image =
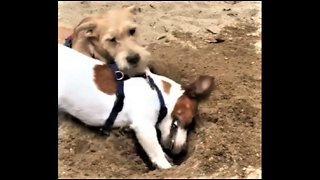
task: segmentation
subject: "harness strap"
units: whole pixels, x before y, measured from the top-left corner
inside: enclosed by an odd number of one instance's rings
[[[72,35],[69,36],[69,37],[65,39],[64,45],[70,48],[72,48]]]
[[[106,135],[109,135],[109,133],[119,112],[121,112],[121,111],[123,107],[123,101],[125,97],[124,92],[124,87],[123,89],[124,84],[123,80],[124,76],[124,74],[120,71],[115,63],[109,63],[108,65],[112,70],[114,76],[116,80],[117,84],[116,101],[115,99],[114,105],[110,114],[105,123],[100,129],[101,132]]]
[[[164,99],[162,94],[160,90],[156,84],[155,84],[153,79],[149,76],[147,76],[149,81],[152,88],[155,88],[160,102],[160,109],[158,117],[157,124],[159,124],[163,118],[167,115],[167,107],[165,105]]]

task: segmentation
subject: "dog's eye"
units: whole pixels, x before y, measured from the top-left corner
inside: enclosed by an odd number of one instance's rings
[[[177,129],[178,127],[178,121],[176,120],[174,120],[173,124],[172,122],[172,127],[173,129]]]
[[[129,33],[131,36],[135,34],[136,30],[136,28],[133,28],[129,30]]]
[[[114,37],[107,40],[111,42],[116,42],[116,38]]]

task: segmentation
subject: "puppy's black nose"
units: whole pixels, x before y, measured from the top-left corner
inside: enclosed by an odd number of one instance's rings
[[[135,53],[133,54],[129,54],[131,55],[127,56],[126,60],[127,58],[128,63],[132,64],[136,64],[140,61],[140,57],[139,54]]]

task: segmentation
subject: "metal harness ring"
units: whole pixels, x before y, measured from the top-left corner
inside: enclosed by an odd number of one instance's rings
[[[123,72],[119,71],[115,71],[116,79],[117,80],[119,81],[123,79],[124,77],[124,76]],[[119,76],[120,76],[120,77],[119,78]]]

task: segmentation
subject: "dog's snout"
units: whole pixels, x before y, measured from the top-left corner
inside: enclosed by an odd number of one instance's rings
[[[131,64],[137,64],[140,60],[140,55],[136,53],[128,55],[126,59],[127,59],[127,61]]]

